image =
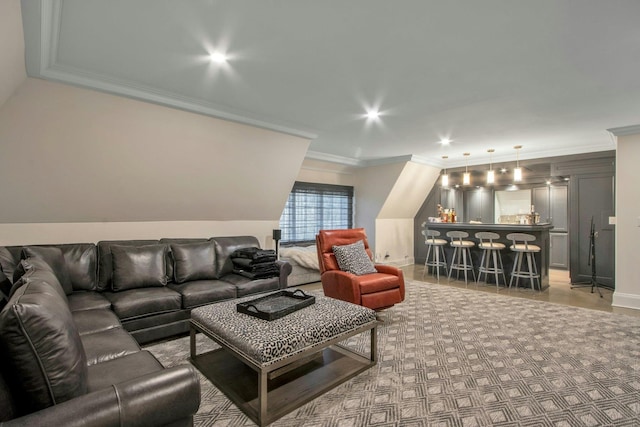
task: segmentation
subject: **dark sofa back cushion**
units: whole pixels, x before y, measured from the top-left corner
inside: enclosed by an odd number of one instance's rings
[[[17,289],[24,285],[25,281],[22,279],[26,273],[34,269],[38,271],[37,277],[47,282],[60,296],[65,301],[67,301],[67,294],[60,283],[58,277],[48,264],[44,260],[37,258],[29,258],[27,259],[21,260],[17,267],[14,275],[16,279],[13,285],[10,293],[10,297],[15,293]]]
[[[91,243],[76,243],[72,244],[36,245],[28,246],[32,248],[47,248],[51,247],[60,249],[64,258],[67,268],[68,274],[73,290],[95,290],[97,285],[97,248],[95,244]],[[0,247],[0,266],[7,277],[13,283],[13,278],[22,256],[22,246],[13,246],[9,247]]]
[[[112,290],[112,263],[111,246],[138,246],[158,244],[159,240],[122,240],[120,241],[101,241],[97,243],[98,251],[98,281],[97,290],[99,291]]]
[[[211,239],[215,242],[216,255],[216,259],[218,278],[220,278],[233,272],[233,264],[230,255],[238,249],[253,247],[260,247],[259,241],[253,236],[238,236],[234,237],[215,237]]]
[[[46,275],[41,275],[41,271],[32,268],[20,279],[25,283],[15,291],[7,306],[0,314],[0,346],[6,366],[2,367],[7,376],[6,380],[11,386],[16,404],[20,407],[20,413],[30,413],[65,401],[87,393],[87,364],[83,346],[66,302],[49,283]]]
[[[152,287],[161,287],[167,285],[167,271],[166,267],[168,246],[165,244],[154,244],[156,245],[134,246],[121,246],[115,245],[111,246],[112,264],[113,271],[112,282],[112,290],[115,292],[137,288]]]
[[[66,263],[73,290],[95,290],[97,285],[97,248],[95,244],[91,243],[81,243],[79,244],[65,244],[57,245],[61,250]]]
[[[2,310],[6,304],[9,298],[12,285],[11,281],[6,277],[4,273],[0,269],[0,310]]]
[[[0,247],[0,267],[7,278],[13,283],[13,279],[14,271],[16,267],[19,262],[22,248],[21,246],[10,246],[8,247]]]
[[[180,284],[188,281],[199,280],[212,280],[217,278],[217,273],[215,261],[215,247],[212,241],[175,244],[170,244],[174,265],[174,282]]]
[[[72,293],[73,289],[66,262],[60,248],[52,246],[27,246],[22,249],[22,259],[36,258],[45,262],[50,268],[56,276],[59,282],[67,295]],[[14,274],[14,282],[18,279]]]

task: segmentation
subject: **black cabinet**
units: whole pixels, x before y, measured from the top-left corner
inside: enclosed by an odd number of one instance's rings
[[[568,233],[550,233],[550,268],[569,269],[569,256]]]
[[[459,189],[453,188],[441,188],[441,194],[440,203],[443,208],[450,209],[455,209],[457,215],[461,215],[463,211],[463,191]],[[462,219],[458,219],[458,221],[462,221]]]
[[[568,232],[568,186],[552,186],[550,189],[550,221],[554,227],[553,232]]]
[[[545,223],[551,223],[553,226],[550,236],[550,267],[554,268],[569,269],[569,245],[568,224],[568,187],[565,185],[553,186],[536,187],[532,189],[532,201],[536,211],[540,216],[540,222]]]
[[[608,287],[614,287],[615,261],[615,249],[614,226],[609,223],[609,217],[614,216],[615,209],[614,198],[614,172],[597,174],[586,174],[571,176],[571,215],[570,270],[571,282],[590,282],[592,273],[592,266],[590,262],[591,236],[591,226],[592,220],[594,225],[594,241],[596,260],[596,281]]]
[[[568,232],[568,188],[565,184],[559,186],[551,186],[537,187],[533,188],[532,199],[532,203],[539,214],[541,223],[551,223],[554,227],[552,232]]]
[[[493,190],[484,188],[478,188],[476,189],[464,191],[464,222],[475,221],[479,221],[485,223],[491,223],[495,222],[494,213],[494,195]]]

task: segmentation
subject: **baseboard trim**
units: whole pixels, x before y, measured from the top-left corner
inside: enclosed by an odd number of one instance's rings
[[[391,260],[382,262],[382,264],[386,264],[391,265],[397,267],[401,267],[414,264],[415,262],[414,257],[408,258],[395,260]]]
[[[612,306],[615,307],[628,308],[633,309],[640,310],[640,295],[636,294],[620,293],[622,292],[615,291],[613,295],[612,302]]]

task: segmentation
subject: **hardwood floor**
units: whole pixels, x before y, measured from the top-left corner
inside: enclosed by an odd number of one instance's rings
[[[401,267],[406,278],[411,280],[438,283],[445,286],[449,286],[472,289],[482,292],[496,293],[517,298],[525,298],[572,306],[640,317],[640,310],[611,307],[613,291],[601,287],[602,299],[596,290],[593,294],[590,287],[571,289],[568,271],[551,269],[550,273],[549,288],[542,292],[533,291],[525,288],[509,289],[502,287],[497,290],[495,284],[471,283],[465,285],[464,280],[449,280],[441,275],[439,283],[436,277],[428,274],[423,277],[423,265],[415,264]],[[320,282],[312,284],[300,286],[304,289],[321,289]]]

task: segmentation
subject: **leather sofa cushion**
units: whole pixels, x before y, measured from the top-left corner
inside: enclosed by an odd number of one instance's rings
[[[12,286],[11,281],[6,277],[4,273],[0,269],[0,311],[4,307],[9,299],[10,293]]]
[[[100,293],[91,291],[78,291],[80,292],[75,292],[68,296],[68,301],[69,307],[72,312],[84,310],[105,309],[111,309],[111,302]]]
[[[36,269],[32,269],[21,278],[23,285],[17,289],[7,305],[0,315],[0,342],[5,360],[11,367],[4,372],[10,372],[12,388],[18,392],[16,400],[22,412],[30,413],[65,401],[87,393],[87,361],[81,340],[66,302],[59,294]]]
[[[27,246],[22,248],[22,259],[36,258],[42,260],[48,264],[58,279],[59,282],[67,295],[71,293],[73,289],[67,265],[61,249],[53,246]],[[14,283],[16,280],[14,277]]]
[[[234,298],[237,296],[236,287],[232,284],[225,281],[217,280],[198,280],[180,284],[169,284],[168,287],[174,290],[182,295],[182,308],[188,309],[211,303]]]
[[[253,236],[236,236],[234,237],[217,237],[211,238],[215,245],[216,253],[216,262],[217,278],[221,278],[228,274],[231,274],[233,270],[233,264],[230,255],[234,252],[239,249],[254,247],[260,247],[259,241]]]
[[[118,241],[101,241],[97,243],[98,253],[98,279],[97,290],[99,291],[112,290],[112,261],[111,246],[141,246],[145,245],[158,244],[158,240],[120,240]]]
[[[29,279],[22,280],[28,271],[38,271],[37,277],[47,282],[60,296],[65,302],[69,298],[63,289],[57,277],[50,267],[44,260],[35,258],[30,258],[25,260],[21,260],[15,270],[15,276],[19,278],[14,283],[10,292],[10,296],[14,294],[17,290],[26,283]]]
[[[11,420],[17,416],[17,410],[16,405],[14,401],[12,392],[1,371],[0,372],[0,422]]]
[[[19,263],[22,247],[18,246],[11,246],[9,247],[0,247],[0,267],[3,272],[8,279],[13,283],[14,270],[17,264]]]
[[[216,279],[215,250],[213,242],[209,241],[201,242],[174,244],[170,244],[174,265],[174,280],[177,284],[195,280],[209,280]]]
[[[139,351],[134,353],[92,365],[88,367],[88,386],[89,392],[101,390],[115,384],[119,384],[138,377],[151,373],[160,371],[164,369],[163,367],[152,354],[147,351]]]
[[[72,312],[72,317],[80,336],[93,333],[105,331],[110,329],[122,327],[121,323],[113,311],[106,309],[97,309],[95,310],[85,310],[74,312]]]
[[[95,290],[97,286],[97,247],[92,243],[87,243],[83,244],[69,244],[55,245],[60,248],[66,263],[73,290]]]
[[[167,273],[166,269],[167,249],[167,245],[161,244],[156,245],[134,246],[118,246],[116,245],[111,247],[113,273],[112,282],[112,290],[115,292],[138,288],[159,287],[164,287],[167,283]]]
[[[140,348],[138,344],[130,334],[122,328],[114,328],[103,331],[84,335],[80,337],[86,353],[86,364],[89,366],[104,362],[138,352]]]
[[[246,277],[234,273],[224,276],[223,281],[233,284],[237,291],[237,298],[252,294],[278,290],[280,287],[280,282],[278,277],[263,279],[252,280]]]
[[[105,292],[104,295],[112,303],[112,308],[121,321],[157,314],[179,310],[181,309],[181,295],[177,292],[167,287],[152,287],[148,288],[142,288],[119,292]]]

